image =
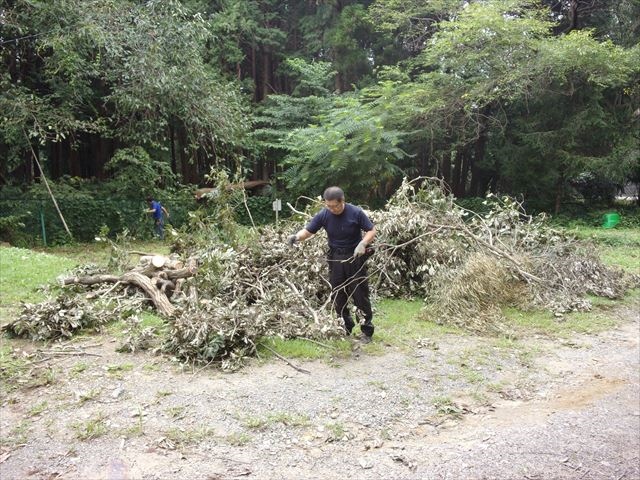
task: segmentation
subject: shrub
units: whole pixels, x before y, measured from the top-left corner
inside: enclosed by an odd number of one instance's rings
[[[491,212],[491,206],[487,199],[483,197],[469,197],[467,198],[460,198],[456,199],[454,203],[459,206],[465,209],[482,215]]]
[[[253,220],[256,225],[264,225],[275,221],[275,213],[272,206],[273,200],[271,197],[259,196],[247,197],[247,205],[251,213]],[[238,222],[243,225],[251,226],[251,220],[243,201],[235,208],[235,217]],[[285,218],[290,216],[289,210],[284,208],[279,213],[279,218]],[[286,202],[282,200],[283,207]]]
[[[28,244],[24,230],[25,225],[24,220],[27,214],[21,214],[19,215],[11,215],[3,217],[0,217],[0,241],[8,242],[13,245],[21,246],[27,242]]]

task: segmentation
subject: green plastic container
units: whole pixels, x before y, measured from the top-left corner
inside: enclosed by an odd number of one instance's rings
[[[620,216],[619,214],[614,212],[615,213],[608,213],[603,215],[603,223],[602,227],[607,229],[609,228],[613,228],[618,224],[620,220]]]

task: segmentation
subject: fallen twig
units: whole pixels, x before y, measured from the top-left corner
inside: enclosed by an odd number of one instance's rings
[[[159,254],[144,252],[135,250],[132,250],[127,252],[127,253],[132,255],[149,256],[154,256]]]
[[[283,361],[296,370],[302,373],[310,374],[311,372],[296,365],[278,353],[273,349],[263,343],[261,343],[261,345],[275,355],[275,356]]]
[[[337,348],[336,347],[317,341],[316,340],[305,337],[299,337],[300,339],[305,340],[312,343],[316,344],[328,349],[332,349],[334,350]]]
[[[83,348],[93,348],[98,347],[103,345],[102,341],[97,343],[89,344],[85,344],[79,345]]]
[[[43,352],[38,352],[44,355],[57,356],[63,356],[68,355],[72,356],[77,355],[83,355],[100,357],[103,356],[99,354],[82,351],[41,351]]]

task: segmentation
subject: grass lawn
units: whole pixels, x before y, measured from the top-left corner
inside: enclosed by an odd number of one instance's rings
[[[108,244],[102,243],[80,244],[52,247],[44,249],[28,249],[0,246],[0,324],[7,323],[18,310],[20,302],[27,302],[34,303],[44,299],[45,295],[41,287],[54,283],[57,277],[66,273],[78,266],[91,263],[101,266],[107,265],[110,254],[110,248]],[[156,242],[130,244],[131,250],[168,253],[168,245]]]
[[[418,318],[424,302],[417,300],[382,299],[376,306],[376,310],[374,314],[374,322],[376,329],[373,343],[359,347],[369,354],[380,354],[384,352],[384,345],[390,345],[401,348],[406,347],[411,340],[436,336],[448,333],[457,333],[461,331],[454,327],[443,326]],[[334,359],[349,356],[354,346],[358,345],[357,339],[360,334],[359,329],[356,325],[353,337],[348,339],[326,340],[320,345],[311,341],[302,339],[284,340],[277,338],[264,339],[258,350],[261,356],[270,358],[274,355],[264,345],[276,350],[279,354],[289,358],[320,359]]]
[[[43,285],[55,281],[56,277],[78,265],[78,260],[64,256],[11,247],[0,247],[0,315],[0,323],[5,323],[11,319],[4,317],[17,308],[19,302],[36,302],[44,299],[44,294],[38,289]]]
[[[640,229],[636,228],[617,228],[607,229],[596,227],[576,227],[565,230],[569,233],[582,240],[589,240],[596,244],[600,255],[604,263],[609,265],[616,266],[635,274],[640,274]]]

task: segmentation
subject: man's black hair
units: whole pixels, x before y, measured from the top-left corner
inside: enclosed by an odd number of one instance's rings
[[[340,201],[344,201],[345,197],[344,191],[339,187],[333,186],[326,189],[323,194],[323,200],[327,201],[331,201],[335,200]]]

